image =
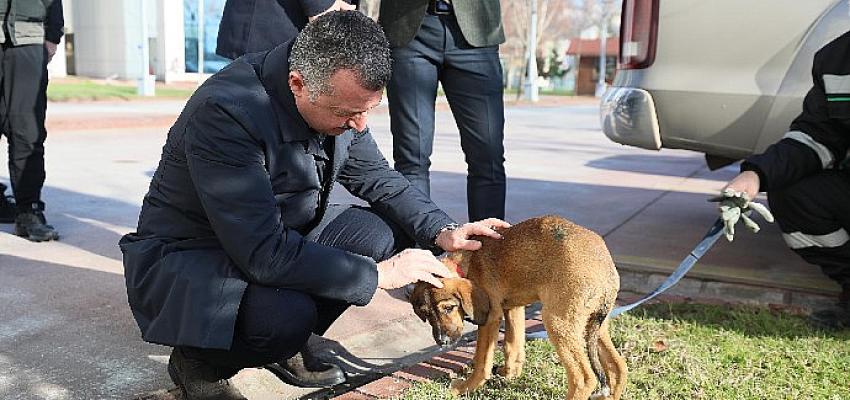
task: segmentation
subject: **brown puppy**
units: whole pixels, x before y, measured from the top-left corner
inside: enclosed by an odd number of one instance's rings
[[[452,253],[442,261],[451,269],[459,271],[460,277],[441,279],[445,286],[440,289],[423,282],[417,284],[410,299],[416,314],[431,325],[434,338],[440,346],[458,340],[462,332],[464,317],[470,317],[479,327],[472,373],[465,381],[452,382],[452,393],[463,394],[480,387],[490,376],[493,364],[493,356],[503,313],[505,320],[505,365],[496,372],[508,379],[520,376],[525,358],[525,306],[536,301],[542,301],[542,317],[551,342],[555,347],[568,376],[567,400],[584,400],[591,397],[618,400],[625,388],[627,368],[625,361],[615,348],[609,335],[607,316],[614,305],[619,287],[619,276],[602,238],[593,232],[557,216],[545,216],[524,221],[500,232],[504,236],[503,240],[480,238],[483,244],[481,250]]]

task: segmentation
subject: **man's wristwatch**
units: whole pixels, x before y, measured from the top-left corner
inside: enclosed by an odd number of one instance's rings
[[[437,245],[437,239],[440,235],[442,233],[448,231],[452,231],[457,229],[460,228],[460,225],[456,223],[449,223],[444,226],[439,230],[435,236],[433,241],[435,246]]]

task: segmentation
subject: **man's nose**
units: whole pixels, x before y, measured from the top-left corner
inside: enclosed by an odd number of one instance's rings
[[[367,121],[368,117],[366,111],[351,118],[346,122],[349,127],[361,132],[366,129],[367,125]]]

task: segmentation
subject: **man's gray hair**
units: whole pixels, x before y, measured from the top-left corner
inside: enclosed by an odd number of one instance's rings
[[[339,70],[352,70],[358,78],[360,86],[368,90],[379,91],[386,87],[391,73],[391,53],[387,39],[382,29],[376,22],[357,11],[338,11],[325,14],[308,24],[297,36],[290,55],[290,71],[297,71],[302,75],[312,102],[320,94],[330,94],[333,89],[330,85],[330,77]]]

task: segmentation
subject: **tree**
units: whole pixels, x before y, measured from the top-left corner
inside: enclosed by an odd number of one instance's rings
[[[529,24],[532,0],[502,0],[501,2],[506,38],[506,42],[501,49],[502,56],[505,61],[506,74],[509,78],[518,74],[523,80],[527,62]],[[578,34],[577,26],[575,22],[575,4],[585,0],[537,0],[537,31],[536,44],[537,49],[541,49],[541,43],[569,38]]]

